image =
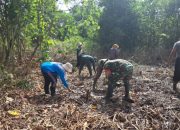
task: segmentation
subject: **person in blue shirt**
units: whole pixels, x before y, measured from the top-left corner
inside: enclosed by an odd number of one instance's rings
[[[42,74],[44,78],[45,83],[44,84],[44,88],[45,94],[50,94],[49,90],[49,86],[50,86],[51,96],[54,96],[55,94],[56,87],[57,81],[58,76],[62,82],[64,86],[64,88],[69,89],[67,90],[72,91],[69,87],[66,77],[66,72],[70,72],[71,74],[73,67],[73,65],[68,62],[65,64],[64,64],[57,62],[46,62],[42,63],[40,67],[41,69]],[[51,83],[51,87],[50,85]]]

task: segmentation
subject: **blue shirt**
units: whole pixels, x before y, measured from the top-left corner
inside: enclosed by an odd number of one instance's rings
[[[65,78],[66,76],[65,70],[63,68],[61,63],[55,62],[45,62],[43,63],[42,63],[40,67],[41,67],[41,71],[46,73],[51,72],[49,73],[54,73],[58,75],[62,82],[66,89],[67,87],[68,89],[68,84]]]

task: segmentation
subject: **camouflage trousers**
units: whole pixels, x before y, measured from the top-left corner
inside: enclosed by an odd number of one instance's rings
[[[108,87],[107,91],[106,98],[109,99],[113,96],[113,91],[115,87],[116,89],[117,84],[117,80],[118,82],[121,78],[122,79],[124,84],[125,90],[125,98],[129,98],[129,92],[131,88],[129,81],[132,77],[133,70],[133,66],[129,66],[124,72],[118,72],[120,73],[116,72],[111,74],[108,78]]]

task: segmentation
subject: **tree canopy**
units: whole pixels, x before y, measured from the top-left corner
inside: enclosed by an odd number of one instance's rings
[[[82,42],[90,49],[96,47],[96,49],[106,50],[114,43],[118,44],[128,51],[134,51],[138,48],[153,48],[159,46],[164,48],[171,47],[174,42],[180,37],[180,0],[80,0],[75,2],[71,8],[69,8],[65,11],[58,8],[56,0],[45,0],[47,1],[39,0],[1,0],[0,3],[0,48],[1,58],[4,63],[16,56],[20,59],[25,51],[29,49],[33,49],[31,56],[32,58],[39,49],[41,51],[46,50],[55,43],[61,43],[68,46],[71,49],[75,48],[78,42]],[[64,0],[64,4],[68,4],[73,2],[72,0]]]

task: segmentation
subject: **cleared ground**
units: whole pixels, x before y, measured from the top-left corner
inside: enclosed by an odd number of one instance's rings
[[[102,75],[98,81],[97,89],[100,90],[96,93],[92,93],[91,91],[93,79],[88,77],[88,73],[86,69],[82,71],[82,77],[79,79],[77,71],[68,75],[69,82],[71,89],[75,91],[75,93],[69,93],[60,83],[57,88],[57,93],[56,97],[46,96],[44,95],[43,86],[43,80],[39,68],[33,69],[27,78],[35,87],[29,90],[23,89],[18,89],[16,87],[2,86],[0,89],[0,129],[5,130],[32,130],[89,130],[138,130],[180,130],[180,103],[179,94],[174,92],[172,89],[172,80],[173,70],[168,68],[149,66],[143,66],[135,65],[133,79],[131,80],[132,88],[131,95],[135,102],[134,104],[128,104],[127,102],[123,102],[122,99],[124,92],[124,86],[120,80],[119,85],[114,91],[113,103],[105,104],[103,99],[107,86],[104,79],[104,75]],[[14,115],[7,112],[10,110],[14,110],[19,114]]]

